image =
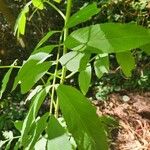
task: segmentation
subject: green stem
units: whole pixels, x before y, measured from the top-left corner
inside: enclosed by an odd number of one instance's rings
[[[69,29],[66,27],[65,29],[66,23],[67,23],[69,19],[71,14],[72,4],[72,0],[67,0],[66,16],[64,27],[64,36],[63,41],[65,41],[68,35]],[[66,67],[63,67],[62,69],[62,73],[60,81],[60,84],[63,84],[65,79],[66,73]],[[56,104],[55,113],[55,117],[58,118],[58,113],[59,115],[58,111],[59,113],[59,101],[57,96]],[[63,55],[67,53],[67,49],[65,45],[64,44],[63,51]]]
[[[28,20],[30,21],[31,20],[33,16],[36,12],[38,9],[37,7],[30,16]]]
[[[72,0],[67,0],[67,5],[66,14],[65,27],[69,19],[71,14],[72,4]],[[62,69],[62,74],[60,83],[63,83],[65,79],[66,72],[66,68],[64,66]],[[64,30],[64,37],[63,41],[65,41],[68,35],[69,28],[68,30],[67,26]],[[63,51],[63,55],[67,53],[67,49],[65,45],[64,44]]]
[[[48,72],[46,74],[51,76],[55,76],[56,75],[55,74]],[[57,75],[56,76],[57,78],[61,79],[61,77]]]
[[[56,82],[56,78],[58,67],[59,53],[59,49],[58,51],[56,61],[56,65],[54,75],[53,81],[52,86],[53,84],[51,95],[50,108],[50,114],[52,114],[53,106],[54,99],[55,91],[55,86],[54,86]]]
[[[76,75],[76,72],[73,72],[71,73],[64,78],[68,79],[71,78],[75,73]]]
[[[0,66],[0,69],[11,68],[16,68],[17,69],[22,67],[20,66]]]
[[[52,86],[53,86],[52,89],[51,95],[50,108],[50,114],[52,114],[53,107],[54,101],[55,91],[55,87],[57,75],[59,62],[60,52],[61,48],[61,44],[63,33],[63,32],[62,30],[59,41],[59,45],[57,54],[56,59],[56,67],[55,68],[53,81]]]
[[[96,59],[97,55],[93,57],[88,61],[91,62]]]
[[[66,18],[62,11],[53,4],[51,2],[47,1],[44,1],[53,8],[61,15],[64,20],[66,19]]]

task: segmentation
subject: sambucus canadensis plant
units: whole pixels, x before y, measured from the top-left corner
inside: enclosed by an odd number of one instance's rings
[[[108,150],[107,134],[103,123],[104,119],[96,114],[96,110],[85,96],[91,83],[92,74],[92,70],[94,70],[97,77],[101,78],[104,73],[108,73],[109,69],[109,53],[116,53],[116,58],[123,72],[127,76],[131,76],[131,72],[135,65],[135,61],[131,51],[133,49],[140,48],[149,54],[150,36],[149,30],[132,23],[128,24],[112,23],[97,24],[75,29],[77,30],[73,31],[75,26],[88,20],[95,15],[99,13],[100,8],[98,8],[96,3],[89,4],[73,14],[71,12],[73,5],[73,0],[67,0],[66,15],[54,5],[53,1],[45,0],[32,0],[25,5],[20,14],[15,25],[15,34],[18,36],[25,33],[26,17],[32,4],[35,9],[35,11],[44,9],[47,5],[52,8],[55,9],[64,20],[64,25],[61,31],[49,31],[40,41],[37,45],[28,59],[20,66],[16,66],[16,62],[9,66],[9,70],[4,77],[0,95],[2,95],[6,88],[12,69],[19,68],[19,70],[14,82],[13,91],[19,83],[21,88],[21,93],[26,93],[30,91],[30,95],[26,99],[31,101],[31,105],[26,117],[23,121],[16,121],[14,124],[16,128],[20,131],[20,136],[14,138],[11,132],[5,141],[1,141],[1,146],[7,143],[8,150],[13,139],[18,139],[14,147],[14,150],[22,148],[28,150],[37,149],[58,150],[70,150],[74,149],[85,150]],[[50,111],[41,116],[38,116],[38,112],[47,95],[50,97]],[[65,84],[65,81],[78,72],[78,80],[80,91],[73,87]],[[57,44],[46,44],[44,43],[56,33],[61,35]],[[57,55],[55,61],[51,59],[53,50]],[[42,80],[44,83],[34,86],[39,80]],[[43,80],[45,73],[48,77],[47,80]],[[51,67],[55,68],[54,72],[49,71]],[[63,124],[60,120],[63,117],[65,121]],[[60,0],[55,0],[55,2],[60,2]],[[107,118],[104,120],[110,122]],[[61,113],[59,110],[60,107]]]

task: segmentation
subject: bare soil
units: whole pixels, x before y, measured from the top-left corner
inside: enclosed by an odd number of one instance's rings
[[[119,121],[119,129],[117,132],[117,136],[112,137],[111,142],[112,146],[111,150],[150,150],[150,92],[147,92],[143,93],[116,93],[109,95],[109,99],[106,101],[93,101],[94,105],[96,105],[97,109],[97,113],[100,115],[109,115],[114,117],[118,119]]]

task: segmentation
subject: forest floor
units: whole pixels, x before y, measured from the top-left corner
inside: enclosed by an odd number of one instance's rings
[[[118,120],[119,122],[119,128],[114,135],[112,135],[111,144],[112,142],[112,150],[150,150],[150,92],[140,93],[128,93],[128,91],[125,95],[125,93],[117,93],[109,95],[109,99],[106,101],[93,101],[94,105],[96,105],[97,109],[97,113],[100,115],[108,115],[112,116]]]

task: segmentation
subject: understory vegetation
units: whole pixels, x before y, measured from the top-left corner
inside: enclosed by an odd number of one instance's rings
[[[131,0],[96,0],[92,1],[62,0],[35,0],[27,1],[17,0],[13,2],[8,0],[2,0],[0,8],[1,32],[0,49],[0,70],[2,70],[0,74],[1,81],[0,98],[0,149],[9,150],[13,149],[18,150],[22,149],[29,150],[77,150],[99,150],[118,149],[113,147],[114,134],[118,133],[120,125],[118,118],[124,118],[124,114],[122,110],[111,113],[112,109],[119,105],[123,106],[113,93],[121,94],[118,96],[125,103],[130,101],[130,96],[134,97],[131,92],[138,93],[144,93],[149,92],[150,76],[149,64],[150,44],[150,23],[149,18],[150,2],[147,0],[141,0],[137,1]],[[108,101],[112,95],[112,101]],[[126,107],[131,106],[127,103]],[[136,110],[139,110],[136,104]],[[141,146],[138,150],[142,150]],[[148,150],[148,146],[144,150]]]

